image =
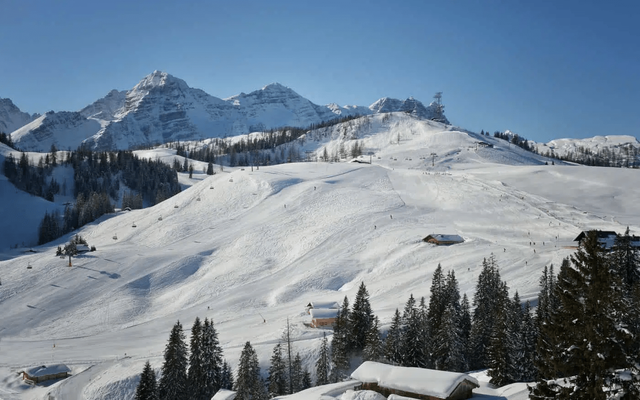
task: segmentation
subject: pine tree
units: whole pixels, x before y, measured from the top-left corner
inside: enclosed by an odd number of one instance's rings
[[[202,329],[202,368],[204,375],[204,380],[203,384],[206,389],[204,392],[210,398],[221,388],[226,388],[230,389],[232,386],[232,378],[229,371],[230,381],[224,382],[223,371],[223,352],[219,342],[218,336],[213,320],[205,319]],[[226,383],[227,387],[223,386]]]
[[[185,400],[189,398],[189,386],[187,378],[188,354],[184,333],[179,320],[172,329],[164,354],[164,362],[162,368],[162,375],[158,387],[159,398],[165,400]]]
[[[333,366],[332,370],[337,380],[344,378],[350,366],[350,361],[349,356],[350,352],[349,337],[350,330],[349,325],[349,302],[347,297],[345,296],[342,306],[339,311],[334,324],[334,333],[331,342],[331,362]]]
[[[277,343],[273,350],[270,362],[268,381],[268,392],[271,397],[287,394],[288,389],[287,386],[286,365],[282,355],[282,347],[280,343]]]
[[[320,348],[319,357],[316,363],[316,386],[324,385],[329,383],[329,372],[330,362],[329,347],[327,338],[325,333],[323,333],[323,337]]]
[[[378,362],[382,361],[382,356],[383,352],[382,343],[378,326],[379,326],[379,321],[376,316],[372,325],[367,335],[365,345],[363,352],[363,361],[373,361]]]
[[[234,382],[233,375],[231,369],[226,360],[224,360],[222,365],[220,379],[220,388],[223,389],[232,390],[234,386]]]
[[[393,365],[402,365],[403,361],[402,354],[402,346],[403,342],[401,320],[401,316],[397,308],[392,319],[392,323],[387,334],[384,344],[384,356],[389,363]]]
[[[503,286],[503,293],[499,296],[497,312],[494,319],[490,336],[485,350],[486,364],[489,368],[488,374],[491,378],[490,382],[495,385],[502,386],[513,382],[512,377],[514,366],[513,354],[515,347],[515,342],[511,328],[512,310],[505,283]]]
[[[301,390],[304,390],[309,388],[312,387],[312,384],[310,372],[305,367],[302,373],[302,379]]]
[[[465,344],[462,337],[462,331],[460,321],[460,315],[454,304],[450,303],[443,314],[440,329],[437,334],[438,340],[435,342],[438,343],[438,347],[434,349],[435,353],[434,358],[436,361],[436,368],[440,370],[459,372],[464,371],[466,367],[465,352]]]
[[[571,265],[563,262],[555,289],[559,302],[558,309],[552,311],[550,320],[557,348],[561,350],[559,359],[546,360],[552,365],[552,371],[557,373],[556,377],[564,377],[571,385],[562,387],[542,380],[532,391],[533,398],[542,398],[550,392],[557,398],[602,399],[613,396],[620,396],[625,389],[622,380],[615,370],[631,368],[630,363],[636,356],[627,354],[628,349],[625,344],[631,340],[629,330],[621,329],[624,317],[624,285],[607,261],[607,257],[599,243],[596,232],[591,231],[571,259]]]
[[[206,174],[209,175],[213,175],[215,174],[213,166],[214,165],[210,162],[209,161],[207,168]]]
[[[491,340],[491,336],[494,331],[495,318],[498,314],[501,306],[501,296],[500,298],[502,284],[497,264],[493,255],[488,259],[483,259],[483,268],[479,276],[474,299],[474,304],[475,308],[472,319],[472,325],[469,340],[469,367],[472,369],[481,369],[487,367],[487,359],[486,350]]]
[[[303,376],[303,372],[302,361],[299,353],[296,353],[293,362],[291,376],[289,377],[291,384],[292,389],[292,393],[296,393],[303,390],[302,385]]]
[[[461,305],[460,324],[461,337],[463,348],[465,364],[464,369],[465,371],[469,369],[469,340],[472,323],[471,320],[471,312],[470,303],[466,294],[466,292],[463,296]]]
[[[349,323],[351,331],[350,339],[351,339],[352,350],[357,353],[359,353],[363,350],[367,333],[369,330],[373,321],[373,315],[369,300],[369,295],[363,281],[359,288],[351,311],[349,315]]]
[[[523,311],[521,336],[522,344],[522,363],[520,369],[520,379],[517,381],[531,382],[537,380],[537,372],[535,364],[536,354],[536,346],[538,333],[534,318],[531,314],[530,302],[527,300]]]
[[[426,354],[425,356],[426,347],[425,336],[422,330],[422,323],[418,309],[412,293],[409,299],[405,305],[402,321],[403,322],[402,331],[402,365],[409,367],[426,367]]]
[[[236,399],[241,400],[266,400],[267,394],[264,385],[260,376],[260,369],[257,354],[249,342],[247,341],[241,353],[238,367],[237,378],[235,382]]]
[[[191,332],[188,378],[190,386],[190,399],[197,400],[208,400],[212,397],[207,392],[206,383],[206,379],[203,362],[204,361],[203,352],[203,344],[202,325],[199,318],[196,316]]]
[[[147,361],[143,369],[141,376],[140,381],[137,387],[135,396],[135,400],[158,400],[158,391],[156,378],[155,373],[151,367],[149,361]]]
[[[624,284],[626,292],[629,293],[631,289],[636,283],[640,283],[640,253],[637,247],[633,245],[632,241],[633,239],[629,232],[629,226],[623,235],[617,235],[610,257],[613,268],[618,273]]]

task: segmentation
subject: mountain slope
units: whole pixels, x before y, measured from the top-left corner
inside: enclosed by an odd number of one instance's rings
[[[367,135],[360,136],[376,153],[372,163],[292,163],[251,170],[226,168],[157,206],[111,216],[83,228],[80,232],[97,251],[75,259],[73,268],[52,253],[66,238],[35,249],[40,252],[0,262],[0,327],[3,355],[0,365],[0,390],[20,396],[21,390],[14,371],[51,360],[69,364],[75,376],[45,390],[36,387],[31,393],[83,393],[87,399],[101,399],[108,390],[115,399],[131,398],[136,380],[146,359],[159,368],[170,327],[179,319],[187,330],[196,316],[214,318],[226,359],[235,367],[243,344],[250,340],[264,368],[288,318],[292,326],[295,347],[311,370],[324,331],[309,328],[304,306],[311,300],[340,301],[347,295],[352,301],[361,281],[367,285],[373,310],[386,328],[395,309],[402,306],[410,294],[427,296],[435,266],[454,270],[462,292],[472,296],[483,258],[494,253],[512,293],[518,290],[522,299],[535,299],[542,267],[558,263],[573,251],[568,247],[581,230],[594,228],[622,231],[629,224],[633,234],[640,230],[640,207],[635,200],[640,194],[637,175],[634,170],[551,165],[489,137],[495,148],[476,148],[479,136],[446,128],[440,123],[418,121],[406,115],[375,116]],[[441,248],[420,241],[431,233],[457,233],[466,240],[463,244]],[[401,133],[399,144],[389,141]],[[378,133],[375,124],[388,127]]]
[[[342,116],[400,111],[410,113],[419,118],[431,118],[433,107],[425,108],[418,100],[408,99],[404,101],[388,99],[374,103],[371,107],[353,106],[340,107],[335,104],[324,106],[316,105],[285,86],[274,83],[248,94],[242,93],[224,100],[210,95],[199,89],[191,88],[182,80],[160,71],[155,71],[139,82],[134,88],[127,92],[112,91],[105,97],[86,107],[75,115],[68,113],[47,114],[47,123],[42,122],[22,127],[11,137],[21,149],[33,151],[47,151],[52,143],[59,142],[62,148],[75,148],[83,143],[97,150],[129,149],[174,141],[197,140],[208,138],[234,136],[251,132],[286,126],[305,127]]]
[[[36,119],[40,115],[36,114],[31,115],[25,112],[23,112],[16,106],[13,103],[9,98],[0,98],[0,132],[8,134]]]

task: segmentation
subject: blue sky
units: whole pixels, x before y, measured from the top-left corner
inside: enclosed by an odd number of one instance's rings
[[[617,134],[640,135],[640,1],[515,1],[511,0],[369,1],[181,1],[95,1],[0,0],[0,97],[10,97],[24,112],[78,110],[115,89],[129,89],[153,70],[163,70],[212,95],[223,98],[261,88],[268,83],[280,82],[317,104],[369,105],[383,96],[403,99],[412,96],[428,104],[436,91],[442,91],[446,115],[455,124],[471,130],[511,130],[537,142],[558,138]]]

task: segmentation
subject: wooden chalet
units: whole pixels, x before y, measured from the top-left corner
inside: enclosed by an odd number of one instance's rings
[[[316,328],[328,326],[332,326],[335,322],[339,309],[332,309],[314,308],[310,310],[311,320],[311,326]]]
[[[607,231],[595,230],[597,235],[598,241],[606,250],[610,250],[614,245],[617,234],[615,231]],[[573,240],[579,244],[577,245],[581,245],[584,239],[586,239],[587,235],[590,231],[583,231]]]
[[[26,370],[22,371],[23,380],[31,382],[36,384],[42,382],[55,379],[60,379],[67,378],[70,374],[71,370],[67,366],[63,364],[56,364],[54,365],[46,366],[44,365],[30,368]]]
[[[471,398],[473,389],[478,388],[480,383],[468,374],[418,368],[400,367],[376,362],[366,361],[351,374],[351,378],[363,383],[355,390],[372,390],[390,398],[399,396],[425,400],[461,400]]]
[[[453,234],[431,234],[424,238],[423,241],[426,242],[438,245],[450,245],[454,244],[463,243],[464,239],[461,236]]]

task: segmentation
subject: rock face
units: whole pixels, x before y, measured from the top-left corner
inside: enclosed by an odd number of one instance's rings
[[[301,96],[291,89],[275,82],[248,94],[242,93],[224,100],[210,95],[199,89],[191,88],[182,80],[160,71],[155,71],[143,79],[132,89],[126,92],[113,90],[106,96],[76,113],[47,113],[40,122],[27,125],[12,133],[12,139],[21,149],[37,151],[48,151],[52,143],[61,148],[75,148],[81,144],[97,150],[130,149],[176,141],[234,136],[251,132],[286,126],[304,127],[339,117],[397,111],[405,111],[419,118],[433,118],[434,110],[411,98],[404,101],[385,98],[368,107],[357,106],[317,105]]]
[[[9,98],[0,98],[0,132],[3,133],[9,134],[15,130],[31,122],[35,119],[39,117],[39,114],[35,114],[31,115],[25,112],[22,112]]]

